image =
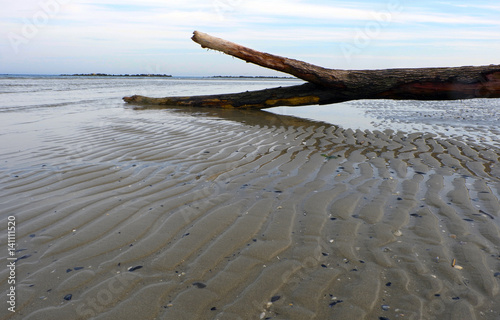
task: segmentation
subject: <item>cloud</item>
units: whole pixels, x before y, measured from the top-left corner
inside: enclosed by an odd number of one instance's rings
[[[186,0],[182,1],[164,0],[100,0],[24,0],[5,2],[0,13],[0,55],[3,63],[0,67],[0,73],[20,68],[30,68],[35,72],[44,64],[40,61],[74,60],[79,68],[90,68],[101,60],[108,61],[108,68],[121,68],[115,72],[130,73],[147,59],[150,64],[163,64],[167,68],[193,73],[197,69],[187,70],[191,57],[198,54],[216,64],[227,59],[212,58],[213,52],[208,55],[189,39],[193,30],[198,30],[261,50],[296,58],[313,58],[317,64],[328,63],[334,58],[337,66],[355,67],[364,57],[376,67],[404,60],[426,63],[437,55],[431,50],[424,51],[420,48],[431,47],[440,55],[463,56],[464,62],[474,49],[474,60],[482,59],[491,63],[495,62],[491,48],[497,48],[500,32],[499,6],[480,0],[470,4],[459,1],[451,3],[422,0],[416,3],[405,0],[372,1],[280,0]],[[349,62],[342,58],[342,46],[356,46],[356,56]],[[237,73],[247,68],[231,62]],[[20,41],[12,45],[13,34]],[[213,69],[227,67],[214,64]]]
[[[412,7],[408,1],[390,1],[382,5],[373,5],[373,3],[363,2],[351,2],[347,3],[337,2],[333,2],[326,5],[321,5],[313,4],[309,1],[292,1],[294,2],[279,0],[274,1],[258,0],[242,2],[238,9],[242,14],[239,18],[245,15],[264,17],[273,17],[277,23],[279,19],[286,18],[304,23],[308,21],[312,24],[322,20],[328,24],[332,24],[349,21],[353,22],[362,21],[372,21],[383,16],[387,20],[392,22],[396,20],[400,22],[411,23],[418,22],[448,24],[475,24],[486,25],[488,24],[500,26],[500,20],[492,16],[488,19],[479,18],[469,14],[458,14],[450,10],[447,12],[435,12],[433,8]],[[491,8],[485,5],[484,9]],[[481,6],[475,6],[475,8],[481,8]]]

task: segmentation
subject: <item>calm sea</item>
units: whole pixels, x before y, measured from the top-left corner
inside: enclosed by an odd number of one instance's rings
[[[68,129],[82,121],[92,122],[101,117],[124,114],[131,116],[135,113],[126,113],[127,105],[122,101],[122,97],[137,94],[154,97],[200,95],[238,92],[301,84],[303,80],[289,79],[235,78],[184,78],[178,77],[166,78],[45,76],[35,75],[0,75],[0,147],[14,144],[13,140],[21,139],[26,143],[36,141],[36,137],[61,127]],[[265,110],[273,113],[310,119],[329,123],[345,128],[365,130],[399,130],[407,132],[421,131],[456,137],[499,145],[500,99],[475,99],[454,101],[412,101],[364,100],[321,106],[289,107],[279,107]]]

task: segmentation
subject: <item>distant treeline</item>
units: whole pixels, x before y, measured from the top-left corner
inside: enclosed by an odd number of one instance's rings
[[[293,77],[288,77],[270,76],[224,76],[218,75],[220,76],[213,76],[209,78],[247,78],[256,79],[254,78],[261,79],[259,78],[266,79],[296,79]]]
[[[86,74],[62,74],[59,76],[65,76],[86,77],[172,77],[172,75],[162,74],[116,74],[94,73],[90,73]],[[211,76],[206,78],[219,78],[240,79],[296,79],[293,77],[267,76],[225,76],[219,75],[217,76]]]
[[[75,76],[94,77],[172,77],[172,75],[160,74],[113,74],[95,73],[92,73],[88,74],[61,74],[61,76]]]

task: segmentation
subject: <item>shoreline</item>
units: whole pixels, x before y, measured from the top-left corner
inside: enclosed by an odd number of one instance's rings
[[[283,80],[292,80],[303,81],[299,79],[294,77],[278,76],[260,76],[258,75],[254,76],[236,75],[232,76],[230,75],[224,76],[220,75],[204,76],[203,75],[193,76],[178,75],[176,76],[168,74],[118,74],[96,73],[72,74],[8,74],[0,74],[0,77],[31,77],[29,76],[38,77],[36,76],[43,77],[135,77],[170,78],[189,78],[212,79],[246,79]]]
[[[172,77],[172,75],[162,74],[116,74],[96,73],[91,73],[87,74],[61,74],[58,76],[71,77],[142,77],[161,78],[168,78]]]

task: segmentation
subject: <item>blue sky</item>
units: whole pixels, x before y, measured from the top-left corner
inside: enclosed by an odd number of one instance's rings
[[[160,73],[178,75],[282,75],[276,72],[248,64],[217,52],[205,50],[190,40],[193,31],[197,30],[260,50],[301,60],[331,68],[348,69],[371,69],[405,67],[450,66],[499,64],[500,40],[500,1],[427,1],[393,0],[371,1],[249,0],[140,0],[23,0],[19,1],[3,1],[0,16],[0,73],[29,73],[46,74],[103,72],[108,73]]]

